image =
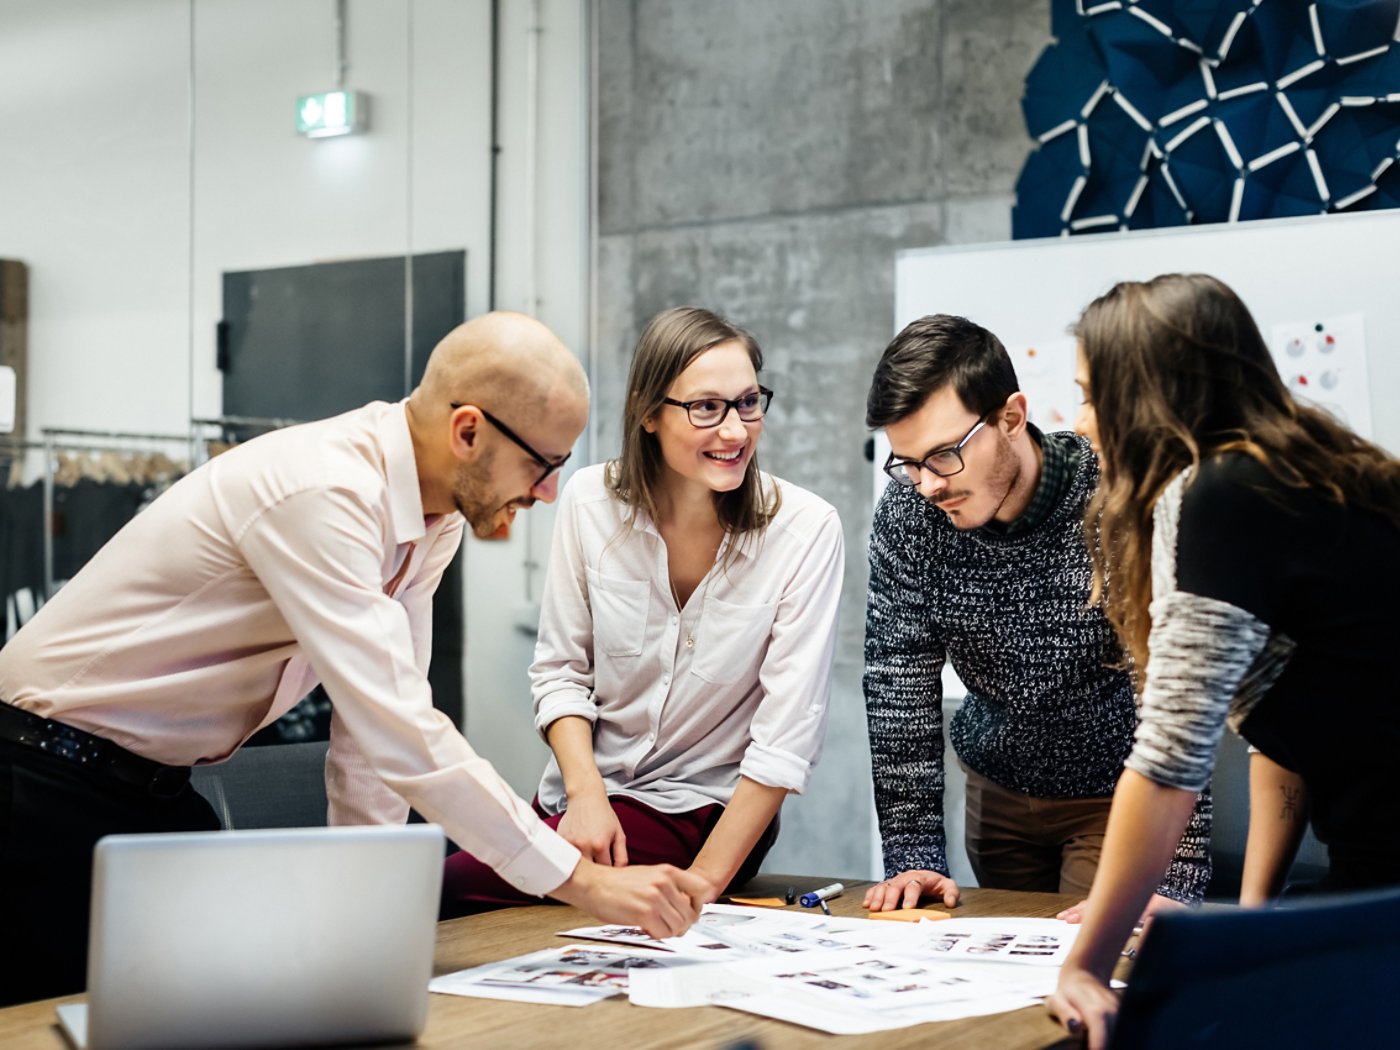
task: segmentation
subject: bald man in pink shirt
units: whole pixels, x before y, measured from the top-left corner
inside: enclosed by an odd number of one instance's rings
[[[267,434],[219,456],[182,479],[113,538],[0,652],[0,856],[1,1004],[78,991],[84,983],[92,847],[103,834],[214,829],[218,820],[189,783],[190,766],[224,760],[320,682],[334,704],[326,777],[330,824],[403,822],[411,806],[520,890],[578,905],[606,921],[641,925],[657,937],[679,934],[693,922],[705,888],[697,877],[669,866],[612,868],[595,864],[543,823],[432,704],[428,679],[432,596],[468,525],[478,537],[490,536],[535,502],[556,499],[559,471],[587,420],[588,386],[576,359],[546,327],[519,314],[492,313],[459,326],[435,348],[420,386],[403,403],[375,403],[333,418]]]

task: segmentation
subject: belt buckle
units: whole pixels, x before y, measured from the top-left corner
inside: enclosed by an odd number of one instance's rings
[[[97,757],[97,752],[89,741],[82,738],[76,731],[60,723],[50,723],[47,732],[40,735],[40,749],[61,758],[85,765]]]

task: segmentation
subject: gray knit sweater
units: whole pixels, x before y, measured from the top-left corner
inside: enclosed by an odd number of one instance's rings
[[[887,877],[911,868],[948,872],[943,813],[944,780],[941,671],[947,658],[967,688],[967,698],[948,726],[952,746],[963,764],[1010,790],[1041,798],[1085,798],[1111,795],[1131,748],[1137,717],[1129,674],[1111,667],[1121,659],[1114,633],[1099,609],[1087,607],[1092,570],[1082,531],[1083,512],[1098,480],[1097,461],[1084,440],[1064,433],[1045,435],[1045,442],[1080,443],[1077,466],[1054,509],[1034,527],[1003,536],[984,529],[961,531],[914,489],[889,484],[877,508],[871,538],[864,681],[876,800]],[[1210,797],[1204,792],[1158,892],[1184,902],[1200,901],[1209,880]]]

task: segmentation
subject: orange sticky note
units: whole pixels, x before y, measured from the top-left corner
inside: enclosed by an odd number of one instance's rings
[[[785,907],[786,903],[783,899],[775,897],[769,898],[751,898],[730,896],[728,899],[732,904],[763,907]]]
[[[915,922],[925,919],[937,921],[952,918],[951,913],[942,910],[923,908],[911,908],[892,911],[868,911],[868,918],[884,920]]]

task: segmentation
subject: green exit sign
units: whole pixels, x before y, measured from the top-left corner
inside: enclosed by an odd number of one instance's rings
[[[369,96],[362,92],[339,90],[304,96],[297,100],[297,132],[310,138],[328,137],[363,132],[368,128]]]

